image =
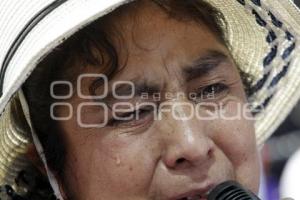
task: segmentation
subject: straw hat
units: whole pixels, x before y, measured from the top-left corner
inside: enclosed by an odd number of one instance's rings
[[[74,33],[96,19],[112,11],[121,5],[130,2],[121,0],[0,0],[0,64],[1,68],[0,75],[0,113],[2,113],[0,125],[0,184],[13,184],[16,174],[27,164],[24,157],[28,144],[32,142],[32,131],[30,127],[29,113],[21,114],[14,114],[14,112],[21,113],[26,106],[25,99],[21,98],[16,94],[22,84],[34,69],[37,64],[53,49]],[[299,49],[300,23],[300,13],[296,6],[288,0],[205,0],[223,13],[225,21],[221,22],[231,52],[241,70],[251,75],[253,84],[251,88],[250,102],[257,108],[262,108],[254,112],[256,120],[255,126],[258,146],[262,144],[280,124],[289,113],[300,97],[300,65]],[[35,144],[39,146],[37,138],[33,137]],[[43,149],[37,147],[41,154]]]

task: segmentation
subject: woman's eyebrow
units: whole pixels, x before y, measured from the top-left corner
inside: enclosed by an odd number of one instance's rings
[[[191,65],[184,67],[183,72],[183,76],[187,82],[193,80],[193,79],[202,77],[210,72],[220,65],[222,63],[230,61],[227,55],[220,51],[210,50],[203,56],[202,56],[194,61]]]
[[[132,80],[134,81],[130,81],[132,85],[126,84],[120,84],[117,88],[116,86],[115,93],[118,94],[120,96],[127,96],[133,93],[135,97],[136,96],[139,96],[143,94],[144,93],[146,93],[150,95],[160,92],[162,88],[159,84],[152,82],[144,82],[146,81],[141,82],[141,80]]]
[[[112,90],[108,92],[107,96],[102,99],[101,98],[101,102],[109,103],[118,99],[118,97],[127,96],[125,97],[132,95],[133,93],[133,97],[138,97],[144,95],[142,94],[146,94],[150,96],[161,91],[163,86],[153,81],[154,82],[150,82],[142,81],[138,79],[133,79],[135,80],[128,81],[132,84],[119,84],[114,90],[114,94]]]

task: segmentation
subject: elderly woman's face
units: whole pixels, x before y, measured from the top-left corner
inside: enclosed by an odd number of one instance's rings
[[[129,86],[117,81],[131,81],[135,87],[135,96],[129,99],[122,99],[110,96],[100,101],[83,99],[75,95],[70,102],[76,110],[83,103],[105,102],[110,108],[107,113],[108,122],[106,126],[101,128],[85,128],[78,124],[78,112],[70,120],[60,122],[66,142],[66,162],[64,188],[71,195],[71,199],[88,200],[151,200],[177,200],[195,196],[195,199],[202,199],[206,192],[218,183],[231,179],[236,180],[257,193],[259,180],[259,168],[253,121],[248,118],[251,114],[243,112],[243,107],[246,103],[246,97],[237,67],[232,60],[227,49],[204,24],[188,21],[178,21],[169,17],[162,11],[153,5],[148,5],[136,13],[134,20],[129,16],[121,18],[116,17],[109,23],[114,23],[122,37],[122,44],[116,40],[120,63],[126,65],[108,83],[109,92],[111,92],[113,83],[117,83],[116,94],[127,95]],[[86,124],[95,124],[105,121],[105,111],[102,106],[81,106],[80,120]],[[80,88],[83,92],[88,90],[95,78],[84,78]],[[123,119],[113,118],[113,106],[124,103],[115,114]],[[95,73],[100,68],[87,67],[86,73]],[[218,117],[212,116],[215,113],[223,113]],[[133,119],[121,120],[132,115]],[[99,94],[103,91],[100,85]]]

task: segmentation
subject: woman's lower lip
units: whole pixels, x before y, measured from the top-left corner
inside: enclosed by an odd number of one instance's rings
[[[173,199],[176,200],[186,200],[190,199],[197,200],[207,200],[206,196],[207,197],[209,191],[213,188],[214,184],[208,184],[204,189],[203,187],[202,192],[199,188],[199,190],[196,194],[192,194],[192,196],[190,196],[191,194],[190,195],[186,194],[186,196],[184,197]],[[206,193],[204,195],[203,191],[205,191],[206,189]],[[189,198],[188,196],[192,197],[193,195],[193,198]],[[189,192],[192,193],[196,193],[194,192]]]

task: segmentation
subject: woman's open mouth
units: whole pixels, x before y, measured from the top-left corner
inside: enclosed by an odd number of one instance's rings
[[[203,188],[191,190],[183,193],[176,196],[174,197],[176,198],[171,198],[171,200],[207,200],[207,197],[209,192],[214,186],[214,184],[211,184]]]
[[[196,195],[194,196],[185,197],[183,198],[177,200],[207,200],[207,198],[200,195]]]

